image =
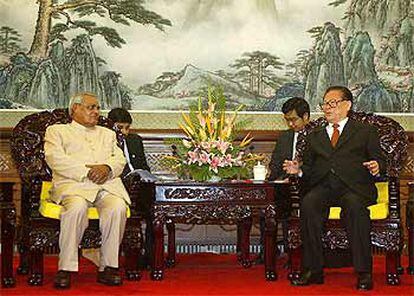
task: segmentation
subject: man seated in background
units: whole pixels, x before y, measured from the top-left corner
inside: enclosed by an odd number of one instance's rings
[[[327,122],[326,127],[318,128],[308,135],[306,139],[306,146],[301,165],[297,160],[285,161],[283,168],[289,174],[296,174],[307,182],[309,190],[302,199],[300,211],[301,223],[301,233],[303,245],[302,272],[299,278],[291,280],[293,285],[320,284],[324,283],[322,238],[323,226],[329,215],[329,209],[332,205],[341,207],[341,218],[346,226],[352,254],[354,268],[357,274],[357,290],[372,290],[372,261],[370,231],[370,219],[368,207],[376,202],[377,196],[377,190],[375,186],[375,176],[386,171],[386,162],[380,147],[378,132],[375,127],[349,119],[348,114],[352,107],[353,101],[352,93],[344,86],[333,86],[326,90],[321,107]]]
[[[285,160],[290,160],[294,159],[296,152],[296,145],[298,134],[309,122],[310,118],[310,107],[306,100],[298,97],[294,97],[285,102],[282,107],[282,112],[288,129],[281,132],[280,136],[278,137],[276,145],[272,153],[271,160],[269,166],[270,175],[268,179],[271,181],[276,180],[283,180],[288,177],[286,173],[283,169],[283,164]],[[289,202],[286,192],[282,192],[277,190],[276,194],[277,196],[277,200],[287,203]],[[285,219],[282,221],[283,237],[286,251],[287,227],[287,222]],[[261,237],[261,244],[263,249],[264,235],[264,217],[261,217],[260,221]],[[257,261],[257,263],[263,263],[263,251],[262,250]],[[281,208],[285,208],[285,205],[280,205]],[[289,212],[284,214],[289,215]]]
[[[147,163],[144,151],[142,138],[138,134],[130,133],[130,129],[132,122],[132,118],[129,112],[122,108],[113,108],[108,114],[108,118],[113,121],[116,127],[122,132],[125,137],[124,152],[127,162],[122,175],[126,175],[130,173],[134,173],[138,174],[143,182],[153,182],[158,179],[150,173],[150,169]],[[140,204],[142,211],[146,213],[145,244],[145,255],[140,259],[140,263],[143,267],[147,267],[150,263],[151,257],[152,255],[151,248],[153,240],[152,223],[150,219],[150,204]]]
[[[298,134],[310,121],[310,107],[306,100],[302,98],[294,97],[285,102],[282,107],[282,111],[288,130],[283,131],[278,138],[277,143],[272,153],[271,160],[269,166],[270,173],[269,180],[282,180],[288,177],[286,173],[283,169],[283,164],[285,160],[291,160],[295,158],[296,150],[296,145]]]
[[[88,212],[88,207],[96,207],[99,214],[99,224],[102,241],[100,251],[100,260],[97,281],[107,285],[121,285],[122,281],[118,268],[119,247],[123,237],[127,216],[127,204],[130,204],[130,198],[119,176],[123,170],[126,162],[122,150],[118,147],[115,132],[105,127],[97,126],[100,112],[100,108],[97,97],[90,93],[82,93],[71,97],[69,105],[69,111],[73,122],[66,124],[57,124],[50,126],[46,130],[44,147],[46,163],[52,169],[53,181],[52,199],[63,207],[60,216],[59,256],[58,271],[54,282],[55,288],[69,288],[71,283],[71,272],[78,272],[78,247],[89,223]]]

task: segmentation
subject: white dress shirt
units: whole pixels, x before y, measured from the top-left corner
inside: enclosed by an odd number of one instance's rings
[[[292,151],[292,159],[293,161],[296,157],[296,145],[298,137],[298,132],[294,132],[293,144]]]
[[[344,127],[346,124],[349,118],[347,117],[339,122],[338,121],[339,128],[338,126],[339,134],[340,135],[341,135]],[[330,140],[332,138],[333,132],[334,130],[333,125],[334,124],[330,123],[326,126],[326,130],[328,134]]]

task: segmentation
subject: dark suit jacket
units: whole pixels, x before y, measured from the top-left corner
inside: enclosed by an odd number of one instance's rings
[[[306,141],[307,145],[304,152],[302,169],[304,177],[308,185],[312,188],[323,180],[331,172],[338,176],[349,188],[360,196],[362,203],[368,206],[375,203],[377,196],[377,191],[375,185],[375,179],[370,173],[368,169],[362,165],[364,161],[375,160],[379,163],[381,175],[385,173],[386,165],[385,157],[382,153],[379,143],[379,136],[375,127],[349,119],[342,132],[335,148],[332,147],[330,140],[325,127],[318,128],[308,135]]]
[[[150,171],[150,169],[148,165],[145,157],[143,144],[142,139],[139,135],[135,134],[130,134],[125,138],[129,156],[129,158],[132,165],[134,169],[142,169]],[[128,164],[127,164],[124,170],[124,173],[128,173],[130,170]]]
[[[294,137],[294,130],[286,130],[281,133],[278,139],[275,147],[272,153],[271,160],[269,166],[270,173],[269,180],[283,179],[287,177],[287,176],[282,167],[284,161],[287,159],[291,160],[292,158],[293,143]]]

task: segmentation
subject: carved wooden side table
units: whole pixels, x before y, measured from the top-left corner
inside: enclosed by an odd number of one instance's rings
[[[410,182],[408,183],[409,189],[409,197],[408,201],[406,205],[406,224],[408,231],[408,244],[409,262],[407,270],[408,275],[409,274],[414,275],[414,182]]]
[[[13,198],[13,187],[14,183],[8,182],[0,182],[0,204],[1,226],[1,283],[2,287],[11,287],[15,286],[15,279],[13,273],[13,254],[14,240],[16,220],[16,211],[12,200]]]
[[[164,275],[164,225],[169,221],[175,222],[167,224],[167,227],[173,227],[174,223],[195,224],[237,224],[239,233],[237,245],[239,262],[245,267],[251,266],[249,255],[250,235],[253,219],[258,219],[261,212],[264,212],[265,220],[265,279],[270,280],[277,280],[277,274],[275,268],[276,261],[275,246],[276,231],[275,182],[247,182],[239,181],[212,183],[204,183],[189,181],[175,181],[171,182],[155,182],[155,200],[152,211],[153,215],[153,225],[155,238],[154,245],[154,257],[151,275],[152,280],[162,280]],[[175,260],[175,239],[169,237],[167,263],[174,264]],[[287,186],[287,184],[277,184],[277,186]],[[175,233],[170,228],[168,233]]]

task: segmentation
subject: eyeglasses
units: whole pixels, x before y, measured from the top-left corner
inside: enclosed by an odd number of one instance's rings
[[[89,111],[97,110],[98,111],[100,110],[100,106],[98,105],[94,105],[96,104],[91,105],[79,104],[83,106]]]
[[[323,102],[318,105],[322,108],[322,109],[328,107],[332,108],[336,108],[340,102],[345,101],[347,100],[341,99],[338,100],[332,100],[327,102]]]

